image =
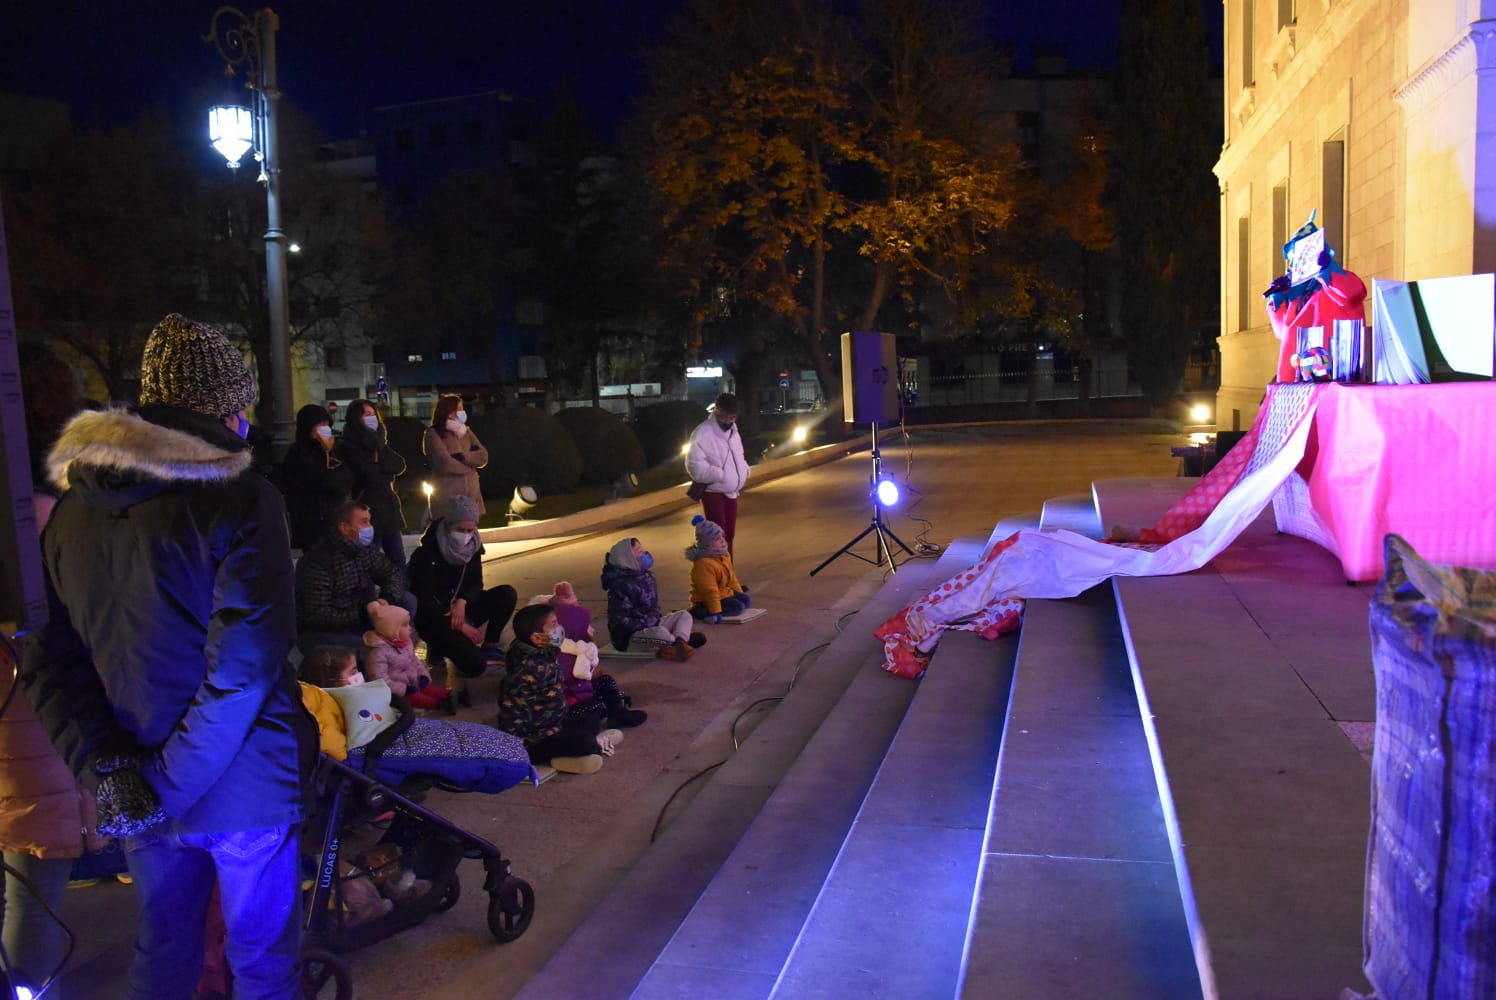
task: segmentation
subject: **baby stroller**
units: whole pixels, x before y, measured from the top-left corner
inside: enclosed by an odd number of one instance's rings
[[[499,943],[514,941],[526,931],[534,915],[535,897],[531,884],[512,874],[510,864],[498,847],[442,818],[415,801],[433,787],[447,790],[498,792],[534,775],[522,745],[510,735],[479,726],[441,728],[429,720],[418,740],[410,732],[417,716],[397,697],[398,720],[362,749],[351,752],[347,764],[321,754],[313,778],[312,812],[307,841],[321,841],[315,880],[308,902],[302,957],[302,996],[346,1000],[352,996],[351,975],[342,954],[385,939],[455,905],[461,892],[457,869],[463,858],[481,860],[485,874],[483,891],[489,895],[486,924]],[[398,898],[388,913],[357,923],[349,923],[344,883],[370,874],[361,870],[353,877],[340,873],[340,852],[351,828],[389,811],[394,814],[378,845],[401,871],[411,873],[430,885],[422,894]]]

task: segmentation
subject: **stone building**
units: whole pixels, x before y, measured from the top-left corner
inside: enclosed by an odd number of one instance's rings
[[[1215,170],[1221,188],[1221,387],[1216,401],[1219,428],[1249,427],[1275,370],[1278,346],[1268,323],[1260,292],[1284,269],[1280,247],[1314,210],[1342,264],[1370,283],[1373,278],[1417,279],[1496,271],[1496,40],[1496,4],[1489,0],[1225,0],[1224,145]]]

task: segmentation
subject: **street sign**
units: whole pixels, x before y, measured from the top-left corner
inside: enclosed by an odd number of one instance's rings
[[[782,389],[788,389],[790,385],[788,378],[782,377],[779,382],[779,387]]]

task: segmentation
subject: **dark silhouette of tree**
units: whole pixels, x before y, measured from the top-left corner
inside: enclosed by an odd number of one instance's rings
[[[788,330],[799,352],[816,371],[827,400],[841,396],[833,338],[846,329],[876,329],[890,317],[884,308],[902,303],[906,317],[934,289],[955,296],[968,284],[980,258],[1013,215],[1012,177],[996,131],[983,117],[983,73],[970,25],[955,4],[876,0],[865,4],[860,19],[839,17],[832,6],[804,0],[722,0],[698,4],[655,55],[654,87],[643,106],[649,137],[642,150],[668,246],[662,266],[676,281],[703,335],[724,327],[730,312],[752,302],[768,316],[745,353],[754,356]]]
[[[1219,193],[1211,168],[1219,149],[1219,86],[1210,86],[1208,50],[1200,4],[1194,0],[1129,0],[1124,5],[1120,74],[1120,108],[1115,186],[1124,277],[1122,311],[1132,373],[1146,396],[1159,404],[1178,390],[1189,351],[1215,310],[1219,279],[1218,217]]]

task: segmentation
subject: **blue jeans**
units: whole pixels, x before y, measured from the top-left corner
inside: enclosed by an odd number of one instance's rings
[[[74,860],[70,858],[42,858],[32,855],[7,851],[3,854],[5,863],[16,870],[31,886],[29,890],[7,871],[4,878],[4,910],[3,945],[16,980],[35,989],[57,970],[64,944],[61,929],[43,905],[43,900],[55,912],[59,911]],[[47,996],[61,995],[55,985]]]
[[[126,840],[126,853],[140,912],[134,955],[129,972],[127,996],[135,1000],[190,1000],[202,971],[207,907],[216,875],[227,932],[226,950],[236,999],[249,1000],[291,1000],[299,996],[299,954],[302,918],[296,826],[279,826],[260,830],[215,834],[148,834]]]

